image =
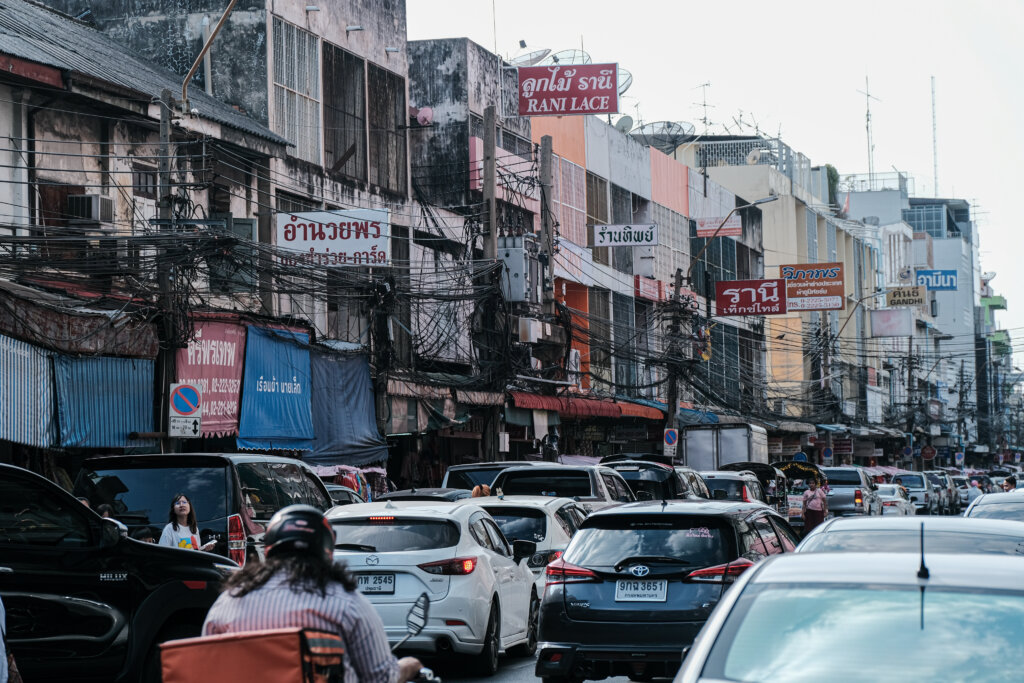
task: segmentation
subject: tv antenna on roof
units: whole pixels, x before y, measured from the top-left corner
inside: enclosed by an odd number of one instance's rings
[[[870,94],[868,82],[868,76],[865,76],[865,91],[858,90],[857,92],[865,95],[866,101],[866,126],[868,153],[868,165],[869,189],[874,189],[873,180],[874,171],[873,158],[872,123],[871,122],[870,101],[873,99],[877,101],[881,101],[880,99]]]
[[[703,134],[707,135],[709,127],[712,123],[708,117],[708,108],[714,108],[714,106],[707,103],[707,88],[711,87],[711,82],[706,82],[693,89],[702,88],[702,103],[693,103],[703,108],[703,115],[700,120],[703,125]]]

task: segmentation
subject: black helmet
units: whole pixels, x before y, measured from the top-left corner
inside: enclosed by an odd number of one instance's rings
[[[333,529],[329,522],[320,511],[310,505],[296,505],[286,506],[273,515],[267,527],[264,538],[266,556],[270,557],[283,552],[292,552],[326,558],[328,562],[332,562],[335,536]]]

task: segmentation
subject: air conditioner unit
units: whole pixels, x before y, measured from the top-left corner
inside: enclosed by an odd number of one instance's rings
[[[114,211],[112,198],[96,194],[88,194],[84,195],[68,195],[67,214],[71,220],[71,224],[90,223],[97,223],[112,224],[114,220]]]
[[[778,399],[773,402],[773,412],[777,414],[785,414],[786,410],[786,401],[783,399]]]
[[[583,387],[581,365],[581,355],[579,350],[575,349],[570,349],[569,354],[566,371],[567,375],[567,380],[572,383],[576,389],[582,391]]]

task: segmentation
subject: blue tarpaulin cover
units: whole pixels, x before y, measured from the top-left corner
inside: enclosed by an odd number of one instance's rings
[[[386,460],[388,456],[387,444],[380,435],[376,426],[373,388],[371,382],[368,358],[362,354],[326,354],[313,350],[311,354],[312,382],[312,412],[315,435],[311,454],[305,455],[303,459],[316,465],[347,465],[356,467]]]
[[[60,447],[111,448],[138,447],[154,444],[154,440],[129,440],[128,435],[133,432],[153,432],[153,407],[154,361],[146,359],[128,359],[105,357],[75,358],[58,354],[53,357],[58,413]]]
[[[237,443],[240,449],[253,450],[311,450],[314,435],[311,410],[310,353],[308,346],[308,335],[292,331],[267,329],[249,326],[247,333],[244,378]]]

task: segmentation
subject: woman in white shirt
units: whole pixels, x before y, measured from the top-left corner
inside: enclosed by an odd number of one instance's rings
[[[201,546],[195,512],[191,502],[185,494],[179,493],[173,497],[169,513],[169,522],[164,528],[159,541],[160,545],[187,549],[202,550],[210,550],[215,544],[215,539]]]

